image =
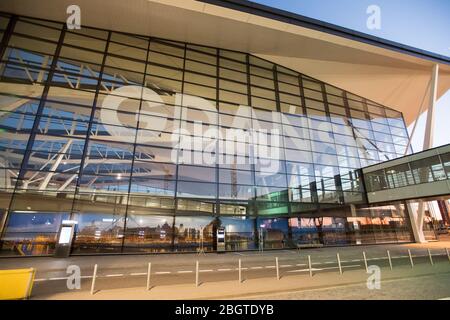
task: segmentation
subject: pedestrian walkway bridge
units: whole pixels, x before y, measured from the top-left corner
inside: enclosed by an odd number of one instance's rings
[[[450,197],[450,144],[413,154],[367,167],[362,169],[367,195],[368,203],[378,203],[398,200],[421,199],[427,199],[429,198],[442,199]]]

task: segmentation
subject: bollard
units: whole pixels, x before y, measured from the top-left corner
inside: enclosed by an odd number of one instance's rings
[[[241,259],[239,259],[238,267],[239,279],[239,283],[242,283],[242,274],[241,263]]]
[[[148,292],[150,289],[151,273],[151,262],[149,262],[148,265],[147,279],[147,283],[146,288]]]
[[[340,256],[338,252],[336,255],[337,256],[337,260],[340,274],[342,275],[343,274],[342,269],[340,258]]]
[[[446,250],[446,253],[449,261],[450,263],[450,256],[448,248],[444,249]]]
[[[276,270],[277,280],[280,280],[279,267],[278,257],[276,257],[276,262],[275,260],[276,264]]]
[[[387,250],[387,254],[390,268],[392,271],[393,267],[392,262],[389,250]]]
[[[428,249],[428,254],[431,266],[432,265],[433,267],[434,264],[431,253],[430,249]]]
[[[97,264],[95,264],[94,269],[92,281],[91,286],[91,292],[90,290],[91,295],[93,295],[95,291],[95,284],[97,273],[97,266],[98,268]]]
[[[314,276],[313,275],[312,268],[311,257],[312,256],[308,255],[308,261],[309,269],[310,277]]]
[[[411,265],[412,269],[414,266],[413,259],[411,253],[411,251],[412,250],[408,249],[408,253]]]
[[[368,270],[368,265],[365,251],[363,251],[363,257],[366,271],[366,273],[370,272]]]
[[[196,287],[200,286],[199,285],[199,262],[197,259],[196,264]]]

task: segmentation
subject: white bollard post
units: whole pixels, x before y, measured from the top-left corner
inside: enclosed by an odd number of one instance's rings
[[[412,250],[408,249],[408,253],[410,261],[411,266],[413,269],[414,265],[413,259],[412,256],[411,251]]]
[[[363,256],[366,272],[367,274],[368,272],[368,265],[365,251],[363,251]]]
[[[390,252],[391,251],[387,250],[387,254],[390,268],[392,271],[393,267],[392,262],[390,254]]]
[[[149,262],[148,265],[147,279],[147,283],[146,288],[148,292],[150,289],[151,273],[151,262]]]
[[[197,259],[196,264],[196,287],[200,286],[199,285],[199,262]]]
[[[446,250],[446,253],[449,261],[450,263],[450,254],[448,248],[444,249]]]
[[[342,275],[343,274],[342,269],[340,258],[340,256],[338,252],[336,255],[337,256],[337,260],[340,274]]]
[[[430,249],[428,249],[428,254],[431,266],[432,265],[433,267],[434,264],[431,253]]]
[[[312,268],[311,257],[312,256],[308,255],[308,260],[309,272],[311,278],[313,275]]]
[[[238,269],[239,279],[239,283],[242,283],[242,272],[241,263],[241,259],[239,259],[238,264]]]
[[[276,257],[276,262],[275,260],[276,264],[276,270],[277,280],[280,280],[279,270],[279,266],[278,257]]]
[[[95,284],[97,273],[97,266],[98,268],[97,264],[95,264],[94,269],[92,281],[91,286],[91,290],[90,292],[92,296],[95,292]]]

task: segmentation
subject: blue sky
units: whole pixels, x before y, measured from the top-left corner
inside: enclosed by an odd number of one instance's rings
[[[444,0],[282,0],[253,0],[256,2],[320,20],[404,44],[450,57],[450,0]],[[450,143],[450,130],[447,125],[450,118],[450,91],[449,91],[437,101],[434,146]],[[381,11],[381,30],[371,30],[367,28],[366,23],[369,16],[366,12],[369,5],[377,5]],[[422,147],[422,141],[424,132],[425,114],[419,120],[412,143],[414,151],[420,151]]]

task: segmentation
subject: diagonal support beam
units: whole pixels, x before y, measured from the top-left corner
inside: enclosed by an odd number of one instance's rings
[[[414,205],[413,206],[413,201],[408,200],[407,202],[406,200],[407,211],[409,216],[412,232],[413,230],[414,241],[418,243],[423,243],[428,242],[425,240],[425,236],[423,230],[424,206],[423,202],[421,200],[418,204],[418,208],[417,211]]]
[[[437,96],[438,79],[439,73],[439,65],[435,64],[432,70],[431,81],[429,101],[429,106],[427,114],[425,132],[423,146],[423,150],[429,149],[433,147],[434,129],[435,113],[435,107]]]
[[[55,170],[57,169],[71,144],[72,144],[73,140],[71,139],[70,138],[60,151],[60,153],[55,160],[55,161],[50,170],[52,172],[49,172],[41,183],[39,187],[39,190],[45,190],[45,189],[53,176],[55,174]]]

